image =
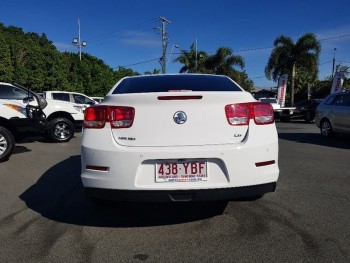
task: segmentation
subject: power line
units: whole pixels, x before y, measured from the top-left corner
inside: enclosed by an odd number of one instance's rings
[[[156,59],[153,59],[145,61],[135,63],[127,65],[121,66],[122,67],[128,67],[137,65],[142,64],[143,64],[159,60],[159,58],[154,58]],[[118,68],[113,68],[115,69],[119,68],[117,67]]]
[[[320,39],[319,40],[319,41],[323,41],[328,40],[341,38],[350,36],[350,34],[346,34],[344,35],[336,36]]]
[[[97,42],[102,40],[105,39],[113,37],[117,35],[121,35],[132,29],[136,29],[141,28],[148,25],[154,24],[154,23],[156,20],[156,18],[152,18],[154,19],[147,20],[141,23],[140,23],[123,28],[119,30],[114,31],[97,36],[89,38],[89,42]]]
[[[345,63],[349,64],[350,62],[344,61],[336,61],[340,63]]]

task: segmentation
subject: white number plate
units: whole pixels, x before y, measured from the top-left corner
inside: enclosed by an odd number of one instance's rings
[[[163,182],[189,182],[208,181],[207,166],[207,162],[203,161],[190,161],[192,162],[184,161],[170,161],[166,162],[160,162],[156,163],[156,182],[160,183]]]

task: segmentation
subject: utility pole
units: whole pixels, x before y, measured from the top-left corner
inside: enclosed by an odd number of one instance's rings
[[[162,37],[162,56],[160,60],[160,61],[162,68],[162,74],[165,74],[166,72],[166,64],[167,66],[166,57],[166,51],[168,42],[168,38],[166,30],[166,24],[170,24],[171,22],[164,17],[159,17],[162,23],[162,27],[156,27],[161,31]]]

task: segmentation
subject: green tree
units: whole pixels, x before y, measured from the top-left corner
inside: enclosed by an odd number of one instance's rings
[[[234,68],[234,66],[238,66],[241,69],[243,69],[245,65],[244,59],[240,56],[236,55],[234,55],[231,49],[227,47],[220,47],[216,52],[214,55],[208,57],[205,62],[206,69],[211,73],[221,75],[230,75],[234,76],[237,71]]]
[[[180,73],[194,73],[199,72],[204,73],[205,71],[204,62],[207,58],[207,54],[203,51],[198,51],[197,52],[196,47],[194,42],[191,46],[189,51],[184,50],[180,50],[181,55],[173,61],[178,62],[184,65],[180,70]]]
[[[144,72],[145,75],[158,74],[162,73],[161,72],[161,70],[160,69],[156,69],[156,68],[152,71],[154,72],[148,71]]]
[[[296,43],[289,37],[283,35],[275,39],[274,46],[266,67],[265,68],[265,74],[268,79],[278,81],[279,77],[284,74],[289,74],[291,77],[291,85],[290,83],[291,91],[291,104],[294,105],[295,81],[296,73],[298,72],[297,68],[303,68],[315,80],[317,79],[318,71],[318,60],[321,49],[321,45],[314,34],[308,33],[298,39]]]
[[[0,31],[0,62],[1,60],[0,67],[0,81],[9,82],[11,82],[13,78],[14,74],[14,70],[13,66],[11,62],[11,57],[10,48],[8,44],[6,43],[5,38],[4,38],[2,33]]]
[[[130,69],[123,68],[119,68],[115,71],[101,60],[83,52],[81,62],[78,55],[73,53],[68,52],[60,53],[50,40],[43,34],[40,35],[32,32],[25,33],[21,28],[11,26],[7,27],[0,23],[0,81],[15,82],[27,87],[34,91],[59,90],[74,91],[84,93],[91,96],[105,96],[111,88],[120,78],[140,74]]]
[[[250,92],[253,90],[254,82],[250,79],[249,78],[245,71],[239,72],[241,71],[235,71],[237,72],[233,72],[229,75],[228,76],[234,80],[245,90],[249,92]]]

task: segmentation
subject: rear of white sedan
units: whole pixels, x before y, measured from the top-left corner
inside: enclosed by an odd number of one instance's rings
[[[236,198],[260,197],[266,193],[275,191],[279,173],[278,164],[278,138],[274,118],[274,112],[270,104],[258,102],[229,78],[225,76],[189,74],[156,75],[129,77],[123,79],[114,86],[101,104],[87,108],[85,114],[81,151],[82,163],[82,181],[88,195],[93,198],[125,201],[150,202],[228,200]]]

